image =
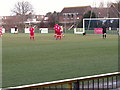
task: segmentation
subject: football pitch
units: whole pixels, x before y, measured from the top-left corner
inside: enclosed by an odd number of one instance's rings
[[[107,39],[102,39],[102,35],[92,35],[94,34],[89,35],[89,34],[85,36],[72,34],[65,34],[65,38],[64,36],[62,40],[55,40],[52,33],[50,34],[44,34],[36,33],[35,36],[35,40],[29,40],[29,34],[9,34],[7,33],[3,35],[2,40],[2,86],[5,87],[18,86],[32,84],[41,83],[45,82],[52,81],[67,79],[93,75],[106,73],[117,72],[118,70],[118,36],[116,35],[107,35]]]

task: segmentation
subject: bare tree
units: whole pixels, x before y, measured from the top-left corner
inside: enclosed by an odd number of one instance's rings
[[[17,2],[14,7],[12,11],[14,14],[19,15],[28,15],[29,13],[33,13],[33,7],[30,3],[26,1],[21,1],[23,2]]]
[[[109,11],[110,17],[116,18],[114,17],[119,18],[120,16],[120,1],[119,0],[115,0],[117,1],[113,3],[113,2],[107,4],[109,4],[108,9],[109,7]]]
[[[104,2],[101,1],[99,5],[100,8],[104,8],[105,4],[104,6]]]
[[[117,1],[118,8],[117,12],[118,10],[118,18],[120,18],[120,0]]]
[[[14,21],[15,21],[16,26],[18,22],[19,23],[21,27],[25,28],[23,27],[25,27],[25,23],[24,22],[28,20],[26,19],[32,19],[34,15],[33,14],[34,12],[33,7],[30,3],[26,1],[21,1],[23,2],[17,2],[12,10],[11,10],[13,14],[17,17],[17,21],[13,20]]]
[[[59,23],[59,13],[55,11],[53,12],[54,13],[50,12],[45,15],[48,17],[48,22],[50,27],[52,27],[57,23]]]

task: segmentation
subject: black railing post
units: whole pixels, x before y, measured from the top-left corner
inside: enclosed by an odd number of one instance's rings
[[[118,79],[116,75],[116,88],[118,88],[118,84],[117,86],[118,83]]]
[[[89,90],[89,79],[88,81],[88,90]]]
[[[99,90],[99,77],[98,79],[98,88],[97,86],[98,90]]]
[[[109,77],[107,77],[107,90],[109,89]]]
[[[93,83],[93,90],[94,90],[94,78],[93,81],[92,85]]]
[[[84,81],[82,81],[82,90],[84,90]]]
[[[112,90],[113,88],[113,84],[114,80],[113,82],[113,76],[112,79]]]
[[[74,83],[74,87],[73,90],[79,90],[80,86],[79,88],[79,81],[77,80],[78,81]]]
[[[104,90],[104,77],[103,80],[102,86],[103,90]]]

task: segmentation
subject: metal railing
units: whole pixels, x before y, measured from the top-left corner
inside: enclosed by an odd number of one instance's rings
[[[89,76],[77,78],[62,80],[50,82],[41,83],[29,85],[27,85],[15,87],[4,88],[3,90],[65,90],[63,89],[68,90],[107,90],[111,89],[120,88],[120,72],[116,72],[112,73],[102,74],[99,75]]]

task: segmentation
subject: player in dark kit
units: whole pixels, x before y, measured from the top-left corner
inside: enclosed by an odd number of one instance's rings
[[[18,29],[16,25],[15,27],[15,31],[14,34],[18,33]]]
[[[103,39],[106,38],[106,29],[107,27],[105,25],[104,23],[102,27],[103,31],[102,29]]]
[[[17,26],[15,26],[15,31],[17,31]]]

